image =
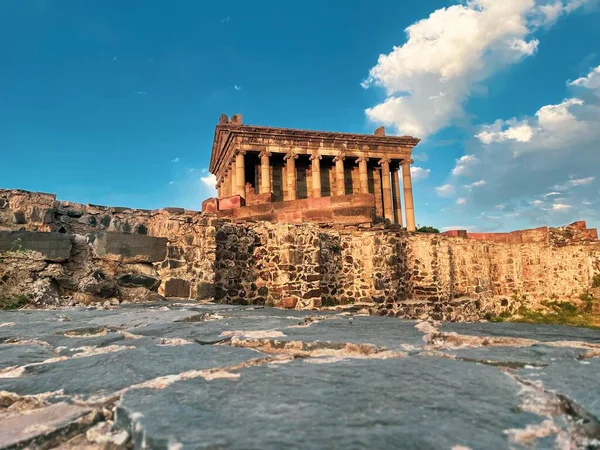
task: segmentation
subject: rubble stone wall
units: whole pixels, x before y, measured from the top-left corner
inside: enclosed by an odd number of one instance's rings
[[[153,211],[58,202],[53,195],[0,189],[0,231],[0,252],[4,252],[0,265],[0,286],[13,283],[15,292],[23,292],[43,304],[89,303],[93,301],[150,300],[161,297],[211,299],[221,302],[301,308],[346,304],[363,304],[373,313],[409,317],[433,316],[440,319],[459,320],[475,319],[491,311],[500,312],[518,301],[534,303],[550,299],[576,299],[592,286],[594,276],[600,273],[600,245],[593,232],[580,223],[560,228],[543,228],[486,239],[482,236],[425,234],[409,234],[397,228],[351,226],[335,228],[308,223],[290,224],[238,221],[172,207]],[[32,251],[10,252],[14,235],[5,235],[9,232],[43,232],[22,237]],[[71,245],[65,260],[65,235]],[[54,258],[43,254],[52,249],[59,252]]]

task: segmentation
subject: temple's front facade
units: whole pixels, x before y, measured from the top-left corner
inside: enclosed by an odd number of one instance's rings
[[[299,221],[359,223],[383,219],[406,227],[409,232],[416,229],[410,168],[412,149],[420,140],[409,136],[386,136],[384,128],[380,127],[371,135],[277,128],[242,124],[241,115],[235,115],[230,118],[223,114],[216,128],[209,171],[217,177],[218,199],[209,207],[223,215],[241,219],[284,221]]]

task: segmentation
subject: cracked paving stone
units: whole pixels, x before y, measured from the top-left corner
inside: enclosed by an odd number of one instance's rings
[[[508,439],[503,431],[541,423],[542,417],[518,410],[520,385],[495,368],[441,358],[416,356],[383,360],[351,359],[324,364],[315,364],[308,360],[258,366],[240,370],[240,378],[211,380],[196,379],[177,382],[162,390],[138,389],[125,392],[117,408],[116,423],[132,433],[135,447],[156,449],[183,448],[273,449],[288,448],[316,449],[325,448],[363,448],[392,449],[402,444],[405,448],[434,449],[464,446],[480,449],[508,448]]]
[[[345,316],[340,316],[321,321],[315,322],[305,327],[294,327],[281,330],[287,337],[276,338],[282,341],[297,340],[312,341],[347,342],[358,344],[372,344],[378,347],[383,347],[394,350],[402,350],[406,345],[410,347],[419,347],[425,345],[424,338],[425,334],[415,328],[415,321],[403,321],[395,318],[368,316],[349,317]]]
[[[600,330],[556,325],[547,325],[516,323],[489,323],[442,323],[439,328],[441,332],[455,332],[461,334],[476,336],[498,336],[531,339],[545,342],[550,341],[581,341],[593,343],[600,343]]]
[[[553,347],[535,344],[529,347],[484,347],[460,349],[453,349],[443,350],[444,353],[471,360],[486,362],[496,363],[500,365],[515,366],[515,367],[529,365],[546,365],[553,364],[563,361],[571,361],[571,364],[577,364],[577,359],[586,354],[586,350],[569,348]]]
[[[185,371],[211,369],[239,363],[262,356],[255,351],[240,348],[192,345],[168,346],[158,346],[148,339],[143,342],[134,341],[136,348],[84,357],[74,358],[46,364],[27,366],[22,376],[14,378],[0,378],[0,390],[12,392],[22,395],[32,395],[63,390],[65,395],[92,396],[105,396],[134,384],[150,380],[157,377],[178,374]]]
[[[524,380],[535,382],[541,382],[544,388],[564,396],[574,402],[590,414],[595,417],[596,421],[600,422],[600,358],[593,358],[574,362],[570,362],[564,361],[547,367],[534,369],[526,368],[518,371],[518,375]]]
[[[196,339],[204,341],[212,341],[222,338],[221,334],[228,331],[250,331],[273,330],[281,330],[287,327],[298,323],[298,319],[263,317],[225,317],[224,319],[192,323],[164,323],[129,329],[128,331],[134,334],[142,336],[150,336],[176,338],[180,338],[192,340]]]
[[[82,423],[84,416],[94,414],[91,408],[63,403],[58,403],[35,410],[25,414],[6,417],[0,417],[0,448],[20,448],[32,442],[43,440],[47,442],[61,433],[76,432],[79,427],[83,429],[87,427],[87,423]],[[48,447],[39,447],[34,445],[33,448],[50,448]]]
[[[42,346],[33,344],[31,345],[22,345],[0,344],[0,370],[14,366],[20,366],[43,361],[57,356],[54,352]]]

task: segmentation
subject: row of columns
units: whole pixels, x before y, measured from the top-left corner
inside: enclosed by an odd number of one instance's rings
[[[402,210],[401,206],[399,170],[395,168],[391,170],[391,159],[386,157],[379,160],[378,164],[381,166],[383,207],[384,217],[395,223],[402,225]],[[235,162],[231,164],[224,178],[220,179],[217,186],[220,198],[236,195],[245,196],[245,151],[240,151],[236,154]],[[407,231],[416,231],[410,167],[413,161],[402,160],[400,164],[403,188],[406,222]],[[284,157],[286,164],[288,196],[288,200],[297,200],[296,160],[299,156],[293,152],[289,152]],[[271,152],[264,151],[259,154],[261,169],[261,183],[259,191],[262,195],[272,193],[270,174],[270,162]],[[312,197],[322,197],[320,161],[322,157],[316,150],[310,157],[312,172]],[[345,195],[344,155],[340,153],[334,158],[336,185],[336,195]],[[360,194],[368,194],[368,171],[367,166],[368,158],[363,156],[355,160],[359,167]]]

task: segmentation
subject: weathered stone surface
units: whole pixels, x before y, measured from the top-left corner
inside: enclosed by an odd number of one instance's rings
[[[600,359],[597,357],[578,361],[561,361],[544,368],[526,368],[519,371],[519,375],[527,380],[540,383],[546,388],[563,395],[570,401],[590,414],[596,419],[596,431],[600,440],[600,396],[596,395],[600,390]]]
[[[47,261],[64,261],[69,258],[72,246],[72,236],[58,233],[28,232],[30,231],[0,231],[0,252],[11,251],[29,250],[38,252],[42,254]]]
[[[105,257],[123,259],[129,262],[158,262],[165,259],[167,250],[167,239],[137,234],[127,234],[111,232],[101,232],[96,235],[93,244],[94,250],[99,257]]]
[[[92,408],[64,403],[58,403],[31,412],[27,414],[21,414],[16,416],[4,418],[0,420],[0,448],[22,448],[34,441],[49,441],[58,434],[62,432],[77,431],[77,421],[84,416],[93,412]]]
[[[165,280],[162,293],[165,297],[180,298],[190,298],[190,283],[183,279],[174,278],[170,278]]]
[[[157,289],[160,284],[160,279],[148,275],[131,273],[133,274],[127,274],[120,276],[117,280],[118,284],[125,287],[144,287],[148,289],[153,291]]]
[[[196,298],[199,300],[204,300],[213,298],[215,294],[215,287],[214,283],[200,282],[197,286],[197,294]]]
[[[130,431],[137,446],[143,441],[152,448],[165,449],[176,443],[184,448],[223,447],[235,449],[256,448],[288,448],[321,449],[329,442],[340,448],[398,448],[399,442],[408,448],[505,448],[509,445],[504,430],[534,425],[542,420],[533,414],[517,411],[520,386],[492,367],[478,366],[436,358],[415,357],[387,360],[351,360],[320,364],[299,361],[281,365],[244,369],[237,380],[224,379],[212,381],[196,380],[184,381],[160,391],[140,390],[127,392],[117,408],[117,423]],[[225,425],[221,417],[228,417]]]
[[[219,202],[217,198],[209,198],[202,202],[201,208],[202,212],[211,213],[215,213],[218,211],[219,207]]]
[[[119,291],[118,287],[114,281],[110,280],[106,280],[89,284],[84,287],[84,292],[101,298],[119,297]]]
[[[557,327],[545,330],[534,326],[509,324],[460,324],[460,334],[439,334],[432,324],[382,317],[354,315],[348,312],[283,310],[264,307],[171,302],[154,305],[126,305],[110,310],[15,311],[3,313],[0,322],[0,391],[11,391],[7,406],[23,395],[23,404],[39,412],[44,403],[84,401],[100,404],[116,398],[116,429],[108,421],[103,427],[115,433],[129,432],[133,448],[188,448],[211,447],[244,448],[323,448],[325,441],[346,448],[398,448],[398,441],[408,448],[556,448],[569,441],[573,448],[594,448],[598,422],[599,331]],[[16,433],[20,443],[29,438],[25,431]],[[459,325],[442,324],[440,329],[448,331]],[[40,435],[41,443],[48,443],[45,432]]]

